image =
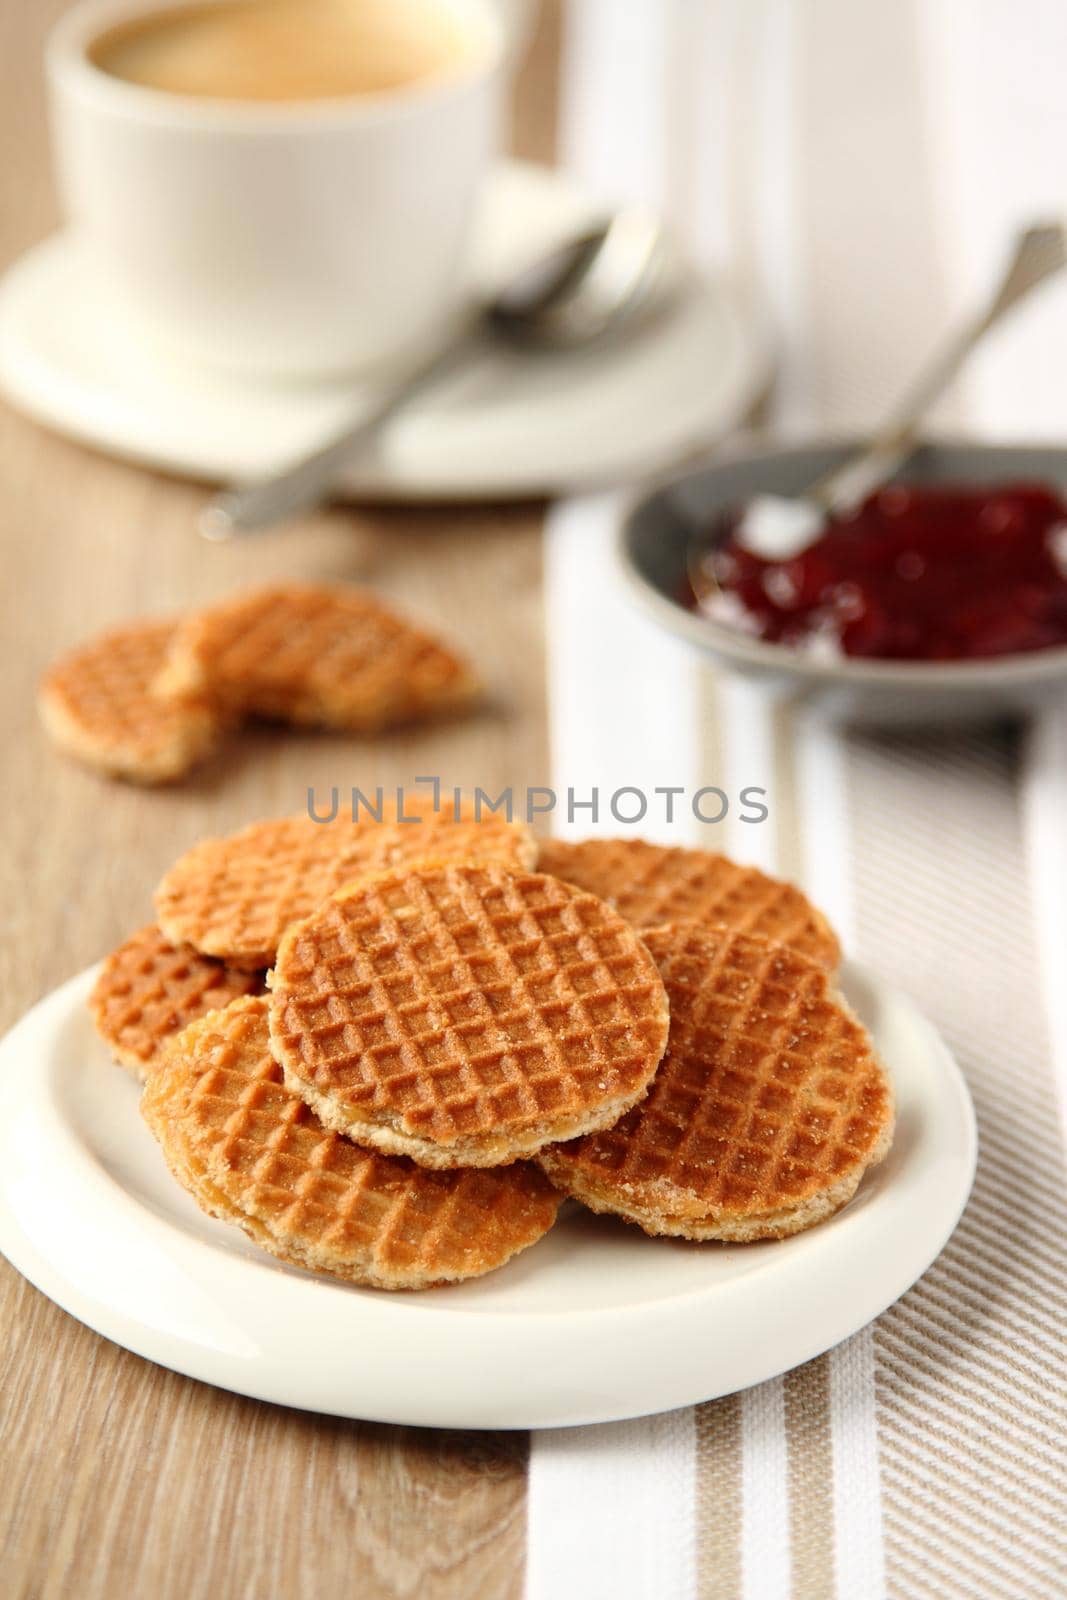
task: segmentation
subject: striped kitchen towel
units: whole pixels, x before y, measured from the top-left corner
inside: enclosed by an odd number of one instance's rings
[[[759,783],[770,790],[771,820],[758,828],[722,823],[721,846],[804,882],[839,927],[848,949],[912,995],[944,1033],[968,1077],[979,1117],[981,1153],[975,1192],[954,1239],[921,1281],[869,1329],[802,1368],[737,1396],[636,1423],[534,1434],[529,1477],[527,1597],[570,1596],[876,1600],[883,1596],[1048,1600],[1067,1591],[1067,1395],[1062,1331],[1067,1322],[1064,1087],[1067,1077],[1067,711],[1049,710],[1032,728],[884,735],[839,732],[718,675],[644,620],[610,576],[618,501],[605,495],[560,506],[549,527],[546,577],[554,764],[559,785]],[[1051,0],[625,0],[572,0],[565,37],[563,148],[566,161],[607,194],[641,197],[666,209],[708,263],[759,286],[781,328],[783,361],[773,420],[784,431],[850,432],[875,417],[930,351],[949,314],[988,283],[1014,224],[1067,208],[1066,10]],[[1067,289],[1043,292],[979,358],[937,421],[988,436],[1062,436],[1067,426]]]

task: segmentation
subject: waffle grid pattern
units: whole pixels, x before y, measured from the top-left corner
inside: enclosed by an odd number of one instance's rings
[[[265,999],[241,999],[193,1026],[178,1040],[167,1067],[151,1081],[144,1100],[146,1114],[165,1146],[185,1143],[225,1199],[241,1215],[263,1224],[286,1257],[363,1281],[419,1283],[486,1272],[541,1236],[552,1224],[559,1201],[535,1166],[525,1163],[499,1171],[427,1172],[403,1158],[371,1153],[323,1127],[310,1109],[284,1085],[280,1068],[270,1053]],[[192,1163],[179,1152],[175,1165],[189,1171]]]
[[[644,1093],[666,1043],[667,1011],[662,984],[647,953],[627,925],[601,902],[549,877],[474,866],[436,867],[381,875],[324,909],[284,943],[272,978],[271,1025],[276,1052],[295,1077],[340,1100],[362,1121],[393,1119],[408,1133],[445,1144],[518,1130],[588,1112]]]
[[[183,693],[192,688],[207,692],[232,710],[365,732],[470,699],[476,686],[468,666],[451,651],[385,607],[374,595],[360,590],[289,584],[244,595],[189,616],[174,642],[167,671],[159,678],[161,691]]]
[[[147,622],[117,628],[78,647],[55,663],[41,682],[41,706],[52,735],[75,755],[130,775],[161,778],[180,775],[213,748],[220,730],[217,717],[203,705],[161,701],[150,691],[177,629],[172,622]]]
[[[157,887],[155,905],[160,924],[172,941],[189,943],[204,952],[245,967],[269,967],[286,927],[312,913],[325,899],[362,875],[395,860],[431,855],[435,858],[499,857],[516,865],[527,865],[536,848],[526,828],[487,814],[482,821],[452,821],[452,811],[424,812],[422,823],[378,824],[372,821],[319,823],[303,816],[257,823],[231,836],[201,841],[177,861]],[[420,814],[413,804],[405,814]]]
[[[542,846],[540,867],[605,899],[638,928],[648,928],[672,922],[695,921],[708,925],[720,924],[786,944],[832,970],[840,962],[840,947],[828,923],[797,888],[713,852],[658,846],[639,839],[592,839],[579,842],[548,840]]]
[[[187,946],[174,947],[155,924],[150,924],[137,932],[107,958],[92,994],[89,1007],[98,1031],[118,1059],[142,1076],[159,1064],[166,1041],[196,1019],[262,987],[261,975],[235,970],[203,956]]]
[[[671,1033],[667,1056],[646,1100],[613,1128],[551,1151],[557,1176],[574,1170],[614,1193],[684,1216],[768,1211],[796,1205],[869,1163],[892,1118],[889,1084],[861,1025],[834,999],[825,971],[790,949],[744,935],[681,926],[649,931],[645,940],[664,978],[671,1005]]]

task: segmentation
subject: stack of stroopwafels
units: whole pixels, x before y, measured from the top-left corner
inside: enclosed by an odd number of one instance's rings
[[[486,1273],[546,1233],[566,1195],[659,1235],[738,1241],[784,1237],[838,1211],[889,1146],[893,1124],[892,1088],[866,1033],[834,987],[839,950],[831,928],[797,890],[714,854],[616,840],[538,844],[525,826],[463,804],[456,810],[408,802],[404,811],[352,822],[286,818],[192,847],[165,876],[156,893],[158,924],[136,935],[104,964],[91,1005],[115,1056],[146,1079],[142,1110],[174,1174],[201,1206],[285,1261],[379,1288],[416,1288]]]
[[[74,649],[50,667],[39,687],[39,709],[47,731],[59,748],[107,774],[148,785],[179,779],[219,747],[227,731],[248,717],[265,717],[285,723],[371,736],[397,724],[453,712],[469,705],[478,695],[478,680],[463,658],[363,589],[289,582],[242,593],[177,619],[137,621],[111,631]]]

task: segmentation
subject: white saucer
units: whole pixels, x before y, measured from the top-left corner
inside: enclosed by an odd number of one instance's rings
[[[857,1330],[899,1297],[938,1255],[956,1224],[970,1191],[977,1156],[973,1111],[963,1077],[935,1032],[907,1000],[858,968],[848,968],[844,985],[895,1076],[899,1126],[890,1157],[865,1180],[852,1204],[823,1226],[784,1242],[745,1246],[698,1245],[646,1238],[639,1230],[572,1208],[549,1235],[498,1273],[465,1285],[410,1295],[361,1290],[285,1268],[254,1248],[239,1231],[205,1217],[174,1181],[138,1113],[136,1086],[96,1041],[84,1006],[95,972],[84,972],[36,1006],[0,1046],[0,1248],[21,1272],[62,1307],[101,1333],[162,1365],[237,1392],[314,1411],[407,1424],[470,1428],[544,1427],[623,1419],[715,1397],[765,1380],[815,1356]]]
[[[737,425],[767,378],[770,351],[765,331],[739,296],[722,284],[702,279],[664,316],[618,345],[563,357],[497,354],[432,390],[391,423],[343,487],[353,495],[407,500],[518,497],[631,479],[661,469]],[[370,382],[271,383],[208,370],[138,341],[106,290],[93,276],[74,234],[59,233],[30,251],[0,280],[0,386],[12,403],[46,424],[101,449],[176,473],[209,480],[252,479],[300,455],[357,415],[376,391]],[[499,167],[488,186],[472,271],[472,289],[482,292],[603,209],[559,172],[514,162]]]

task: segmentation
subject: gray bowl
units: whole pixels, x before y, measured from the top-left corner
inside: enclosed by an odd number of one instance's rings
[[[686,607],[688,542],[720,512],[759,493],[796,494],[843,459],[853,445],[821,444],[798,448],[755,451],[691,470],[652,491],[631,510],[620,531],[621,564],[637,598],[659,623],[730,670],[763,682],[772,693],[815,707],[833,718],[865,724],[896,725],[986,720],[1024,714],[1067,694],[1067,647],[964,663],[899,662],[861,659],[815,660],[783,646],[748,638]],[[912,483],[1042,481],[1067,491],[1067,449],[930,442],[918,449],[896,481]]]

